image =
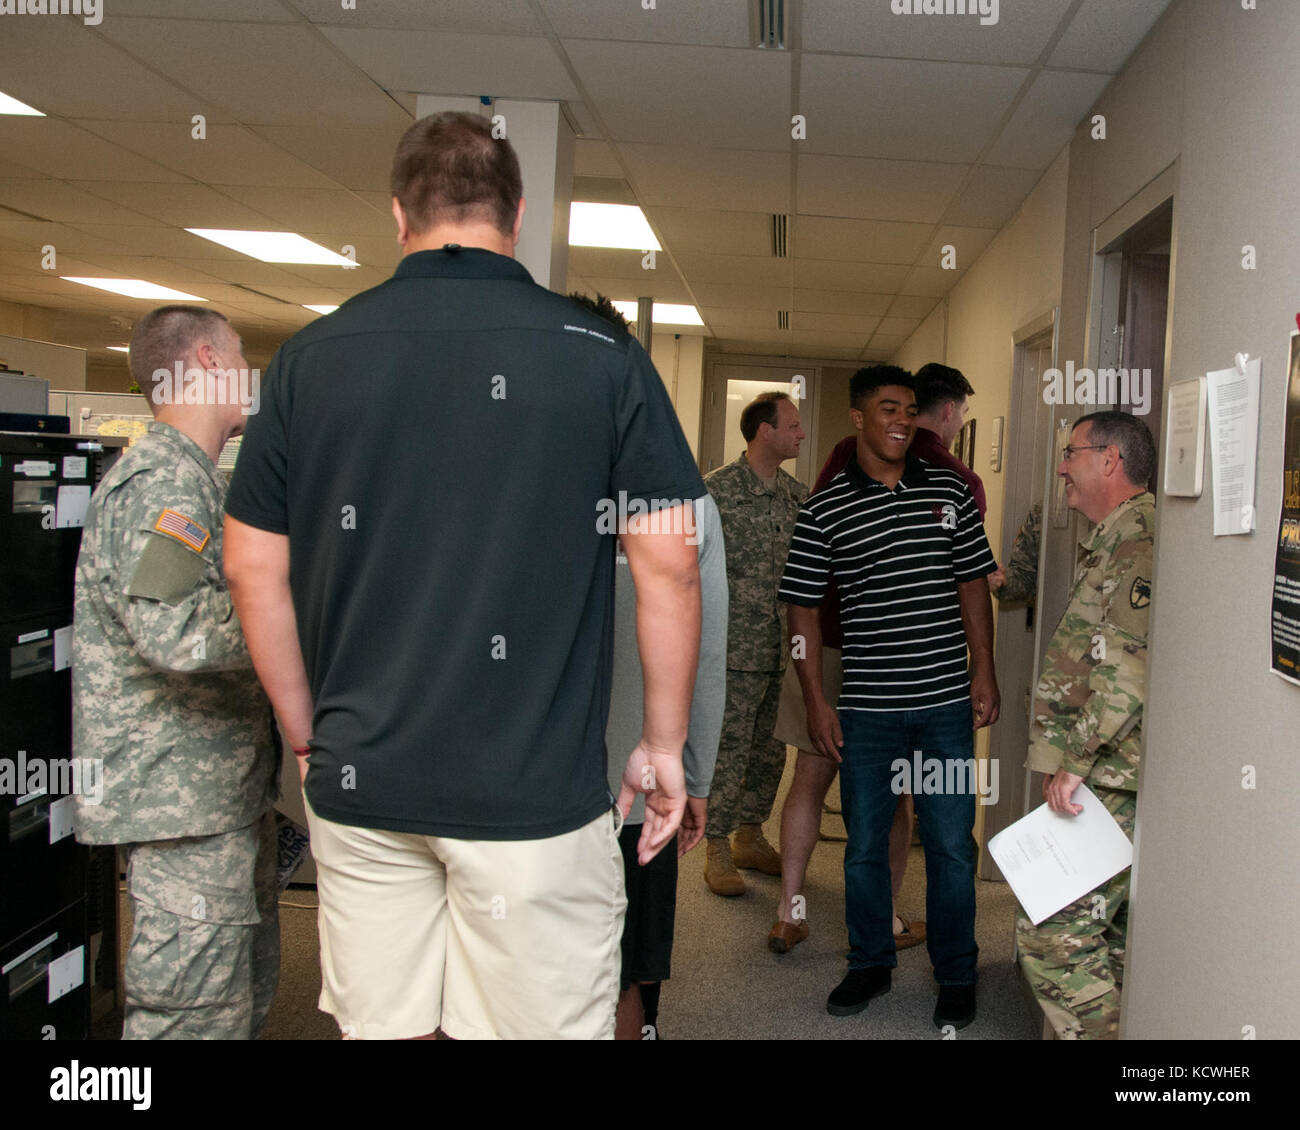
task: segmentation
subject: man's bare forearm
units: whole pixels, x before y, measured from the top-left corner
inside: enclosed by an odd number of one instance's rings
[[[228,518],[225,533],[225,572],[235,610],[239,618],[253,666],[294,749],[306,747],[312,732],[313,706],[298,634],[295,613],[288,577],[288,539],[249,527]]]
[[[687,736],[698,660],[701,613],[701,592],[697,548],[687,543],[684,534],[626,532],[622,538],[636,588],[637,638],[644,679],[644,714],[642,744],[648,748],[680,755]],[[663,518],[661,528],[680,528]]]
[[[972,581],[958,583],[960,611],[971,659],[972,671],[991,671],[993,667],[993,620],[991,600],[986,576]]]
[[[824,700],[822,669],[822,637],[820,626],[819,607],[788,604],[788,626],[791,637],[792,657],[806,706]],[[803,658],[795,658],[801,638],[803,646]]]

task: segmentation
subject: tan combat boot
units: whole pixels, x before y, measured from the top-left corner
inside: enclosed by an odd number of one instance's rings
[[[732,849],[736,868],[756,870],[767,875],[781,876],[781,862],[780,855],[764,837],[760,826],[756,824],[740,825],[736,833]]]
[[[733,863],[729,841],[725,836],[708,836],[706,840],[706,858],[705,881],[711,891],[720,896],[731,897],[742,895],[745,891],[745,882]]]

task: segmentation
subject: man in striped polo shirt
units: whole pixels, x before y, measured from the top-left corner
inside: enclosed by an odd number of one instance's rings
[[[848,974],[827,1000],[831,1015],[856,1014],[889,988],[896,963],[887,841],[899,790],[906,785],[914,795],[926,857],[928,948],[940,990],[933,1019],[936,1026],[965,1027],[974,1018],[976,969],[973,721],[975,729],[996,722],[1000,703],[993,667],[993,620],[987,578],[996,568],[973,496],[960,475],[908,454],[917,416],[911,373],[893,366],[877,366],[856,372],[850,386],[851,418],[858,435],[856,454],[843,471],[802,505],[778,596],[788,604],[792,649],[807,710],[809,734],[819,751],[841,762],[841,792],[848,835],[845,857],[846,913],[851,948]],[[827,703],[822,687],[820,626],[816,609],[826,596],[831,572],[840,596],[844,677],[837,710]],[[920,781],[900,769],[920,765]]]

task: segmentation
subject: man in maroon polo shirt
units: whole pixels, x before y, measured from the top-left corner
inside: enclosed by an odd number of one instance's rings
[[[969,382],[959,370],[939,363],[929,363],[916,372],[914,379],[917,408],[915,436],[910,449],[911,453],[934,465],[955,471],[963,477],[973,494],[982,520],[985,516],[987,507],[984,488],[980,477],[951,453],[950,448],[965,423],[969,410],[967,399],[976,392]]]

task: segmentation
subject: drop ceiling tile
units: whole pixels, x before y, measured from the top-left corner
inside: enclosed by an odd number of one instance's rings
[[[795,292],[795,309],[799,311],[832,313],[879,317],[887,313],[894,299],[892,295],[845,291],[818,290],[798,287]]]
[[[720,351],[725,353],[788,357],[793,356],[794,352],[791,342],[787,339],[715,339]]]
[[[450,3],[444,0],[432,4],[427,0],[361,0],[357,10],[345,10],[338,0],[290,0],[291,4],[314,23],[393,29],[425,30],[474,33],[488,35],[540,35],[542,31],[527,0],[475,0],[471,3]]]
[[[874,331],[877,335],[909,337],[920,324],[920,319],[914,319],[895,317],[882,318]]]
[[[0,156],[0,180],[19,179],[38,179],[46,175],[37,170],[26,167]]]
[[[183,182],[184,177],[154,162],[138,156],[71,123],[52,118],[13,117],[0,115],[0,149],[10,158],[49,177],[74,180],[81,179],[157,182]]]
[[[198,257],[206,259],[238,261],[246,258],[238,253],[197,237],[179,228],[159,226],[142,219],[139,223],[132,225],[105,223],[76,223],[70,227],[87,237],[120,247],[121,253],[187,259]]]
[[[264,263],[242,256],[226,260],[209,259],[201,260],[185,260],[186,265],[212,275],[224,283],[248,286],[262,291],[271,286],[288,287],[302,286],[303,280],[282,266]],[[249,295],[248,300],[256,302],[256,296]]]
[[[912,268],[905,282],[901,288],[901,293],[909,295],[933,297],[942,297],[948,294],[964,273],[964,266],[956,270],[946,270],[936,267],[920,266]]]
[[[395,229],[391,213],[373,208],[355,194],[341,189],[287,189],[217,184],[220,192],[267,216],[275,225],[290,231],[325,230],[336,232],[336,243],[350,242],[367,235],[387,235]]]
[[[769,256],[772,250],[772,227],[770,214],[659,207],[646,210],[650,219],[659,229],[670,248],[680,247],[694,251],[736,255]]]
[[[909,274],[909,267],[870,263],[811,259],[799,257],[795,259],[795,286],[821,290],[858,291],[885,294],[897,292]]]
[[[702,306],[743,308],[748,307],[768,308],[774,310],[788,308],[790,293],[789,288],[742,285],[705,284],[693,287],[697,298]]]
[[[580,138],[575,141],[575,175],[622,178],[624,174],[611,146],[604,141]]]
[[[629,183],[621,177],[602,177],[575,175],[573,178],[572,201],[619,204],[636,206],[640,204]]]
[[[593,4],[590,0],[540,0],[541,6],[555,32],[564,39],[578,38],[738,47],[752,47],[748,6],[743,4],[675,4],[668,0],[649,8],[635,0],[622,3]]]
[[[661,272],[646,272],[648,277],[639,281],[595,276],[585,277],[590,289],[616,301],[634,301],[639,297],[650,297],[660,302],[691,304],[694,300],[684,284],[674,277]]]
[[[938,300],[931,297],[920,296],[898,295],[893,300],[887,311],[890,316],[911,319],[919,321],[928,316],[935,307]]]
[[[989,15],[983,17],[976,11],[950,15],[894,14],[892,3],[863,4],[862,0],[803,0],[802,46],[805,52],[832,52],[913,59],[952,60],[987,63],[1034,63],[1048,42],[1072,0],[993,0],[983,0]],[[907,8],[921,8],[921,0],[911,0]],[[996,22],[982,22],[989,19],[996,5]],[[969,9],[976,9],[975,0],[970,0]]]
[[[125,149],[141,154],[160,165],[198,181],[285,187],[326,187],[334,185],[331,178],[247,128],[233,124],[213,123],[208,126],[204,140],[195,139],[187,125],[133,122],[97,122],[86,120],[77,124]],[[375,131],[333,130],[328,133],[338,141],[344,134],[351,140],[358,140],[360,135],[371,136]],[[293,135],[293,127],[278,127]]]
[[[995,229],[959,227],[946,225],[941,227],[917,261],[918,265],[928,265],[942,267],[946,246],[954,250],[955,269],[962,270],[971,265],[997,233]]]
[[[591,40],[566,40],[564,44],[570,59],[611,134],[611,140],[669,145],[686,138],[696,145],[739,149],[788,151],[791,144],[790,63],[789,54],[679,45],[614,43]]]
[[[867,344],[867,334],[824,332],[796,332],[791,333],[792,343],[797,351],[814,356],[828,356],[827,350],[837,350],[836,358],[840,359],[849,351],[860,351]]]
[[[403,31],[364,27],[352,29],[328,24],[319,30],[372,81],[385,89],[421,91],[425,93],[463,96],[466,91],[495,97],[543,100],[574,100],[580,97],[566,70],[545,39],[533,36],[481,35],[436,31]]]
[[[570,246],[569,251],[570,269],[587,276],[598,276],[639,281],[643,276],[664,272],[675,275],[668,257],[661,254],[656,256],[656,267],[653,272],[642,269],[643,252],[631,250]]]
[[[345,62],[310,26],[116,17],[103,23],[101,33],[206,100],[222,106],[245,124],[294,124],[317,125],[323,120],[346,126],[392,127],[410,119],[367,75]]]
[[[39,257],[41,247],[49,243],[76,255],[89,255],[99,253],[127,253],[128,247],[124,240],[89,233],[76,226],[30,222],[5,222],[0,219],[0,246]],[[0,191],[0,201],[4,197]]]
[[[1049,66],[1117,73],[1168,5],[1169,0],[1086,0],[1049,58]]]
[[[705,283],[747,283],[769,286],[790,286],[793,278],[793,265],[791,260],[771,257],[720,255],[689,251],[675,255],[677,264],[690,284]]]
[[[933,162],[895,161],[808,154],[800,158],[798,211],[802,214],[938,223],[971,166]]]
[[[907,335],[895,335],[875,334],[867,346],[870,350],[881,353],[889,353],[891,357],[907,340]]]
[[[932,224],[896,223],[799,215],[796,220],[793,244],[794,251],[800,258],[835,259],[861,263],[908,264],[914,262],[925,246],[933,228]]]
[[[177,228],[194,227],[227,228],[246,230],[266,230],[274,226],[269,217],[236,201],[204,184],[186,183],[177,185],[121,184],[104,181],[84,181],[72,183],[91,196],[131,210],[154,221]],[[187,236],[195,241],[200,237]]]
[[[802,96],[797,111],[807,116],[807,141],[802,143],[809,152],[965,163],[973,163],[992,136],[1028,71],[1010,67],[814,55],[804,57],[802,65]]]
[[[833,335],[844,334],[856,336],[863,344],[876,329],[882,319],[873,316],[795,311],[791,316],[791,329],[797,334],[803,332],[813,332]]]
[[[204,4],[197,12],[205,19],[246,22],[296,23],[293,13],[279,5],[262,0],[221,0],[220,4]],[[196,12],[196,8],[171,0],[104,0],[107,10],[114,18],[122,16],[139,16],[159,19],[168,18],[193,19]],[[379,0],[365,0],[368,6]]]
[[[113,25],[123,22],[111,0],[105,0],[107,19],[97,26],[87,26],[75,18],[25,18],[15,15],[4,20],[3,90],[48,115],[65,117],[136,118],[144,108],[151,120],[184,122],[197,112],[230,120],[220,109],[189,90],[183,78],[174,83],[155,73],[157,59],[149,58],[145,67],[105,37]]]
[[[770,212],[788,212],[790,208],[791,159],[788,153],[668,146],[624,144],[619,149],[629,166],[638,196],[644,204],[689,207],[705,203],[731,211]]]
[[[1060,71],[1042,71],[1036,77],[1028,93],[1016,110],[985,159],[989,165],[1045,170],[1065,146],[1072,140],[1075,129],[1111,80],[1111,76]]]
[[[750,307],[725,307],[707,306],[700,309],[701,316],[715,332],[732,337],[740,337],[747,333],[766,333],[778,331],[777,307],[762,308]]]
[[[11,180],[0,182],[0,204],[56,222],[74,222],[78,221],[129,224],[149,224],[149,218],[134,209],[117,205],[76,187],[56,181]]]
[[[977,166],[970,180],[951,205],[944,218],[950,223],[962,226],[1000,229],[1008,222],[1043,175],[1036,170],[1001,168],[990,166]]]

